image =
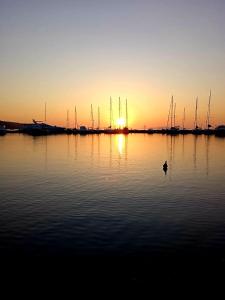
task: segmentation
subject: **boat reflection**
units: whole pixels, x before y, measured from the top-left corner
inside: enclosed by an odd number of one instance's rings
[[[74,137],[74,159],[77,160],[78,158],[78,148],[77,150],[78,144],[78,135],[75,134]]]
[[[145,157],[150,160],[153,152],[162,153],[155,157],[159,168],[166,159],[168,163],[168,171],[164,173],[170,176],[169,178],[179,171],[180,167],[185,172],[190,169],[197,173],[202,168],[207,176],[212,169],[212,162],[209,161],[212,154],[212,146],[215,141],[218,142],[217,138],[211,135],[205,136],[193,135],[195,136],[168,136],[159,139],[158,136],[138,136],[138,141],[135,136],[129,135],[119,134],[117,135],[91,135],[87,136],[71,135],[55,137],[56,136],[38,136],[32,137],[33,153],[41,153],[39,166],[47,170],[53,158],[61,155],[69,162],[72,160],[80,162],[80,157],[86,157],[84,161],[88,158],[90,167],[93,168],[97,165],[102,166],[105,162],[111,170],[118,167],[125,168],[129,167],[133,161],[134,157],[141,160]],[[57,141],[57,150],[50,155],[49,153],[54,149],[56,150],[55,145]],[[130,149],[130,157],[128,157],[128,142]],[[225,142],[225,140],[220,139],[219,142]],[[128,166],[128,159],[132,160]],[[25,137],[28,143],[30,138]],[[156,141],[161,144],[156,146]],[[139,146],[140,140],[143,146]],[[152,146],[147,147],[147,143]]]
[[[209,154],[211,139],[212,141],[212,137],[211,135],[207,135],[206,137],[205,135],[206,146],[205,144],[206,150],[206,174],[208,177],[209,173],[209,156],[210,152]]]
[[[167,154],[169,169],[169,173],[172,174],[176,167],[179,159],[184,162],[188,161],[188,157],[192,156],[192,163],[193,161],[192,167],[195,172],[197,172],[200,166],[205,168],[205,173],[208,177],[210,167],[209,162],[210,150],[210,146],[213,141],[216,137],[209,135],[205,136],[194,135],[193,137],[183,136],[168,136],[166,142],[167,150]],[[202,145],[204,141],[204,146]]]
[[[168,161],[169,165],[169,169],[171,170],[173,169],[173,165],[175,156],[175,140],[179,138],[179,136],[175,135],[169,135],[171,136],[167,136],[167,157],[169,158]]]
[[[194,142],[193,157],[193,164],[195,171],[197,168],[197,141],[199,137],[198,135],[194,135]]]

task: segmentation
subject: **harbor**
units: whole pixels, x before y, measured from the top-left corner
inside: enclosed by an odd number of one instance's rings
[[[22,133],[36,136],[58,134],[78,134],[82,135],[103,134],[135,134],[142,133],[149,134],[184,135],[188,134],[199,135],[208,135],[225,136],[225,124],[222,124],[214,126],[211,125],[211,102],[212,94],[210,89],[208,102],[208,106],[205,124],[205,128],[199,127],[198,104],[198,97],[196,98],[195,107],[194,124],[193,128],[186,128],[185,124],[186,118],[186,108],[183,109],[182,126],[176,124],[176,103],[173,96],[171,98],[166,126],[161,128],[135,129],[129,128],[128,119],[128,103],[126,98],[125,103],[125,116],[122,115],[121,110],[121,98],[118,99],[118,118],[115,123],[113,116],[113,108],[112,99],[110,96],[109,113],[109,126],[101,129],[100,108],[98,105],[97,125],[95,127],[93,108],[91,103],[91,125],[90,127],[83,125],[78,125],[77,107],[74,108],[74,126],[70,128],[69,111],[67,109],[66,123],[65,127],[47,124],[47,105],[45,102],[44,113],[44,122],[33,119],[31,124],[21,124],[13,122],[8,122],[0,121],[0,135],[4,135],[8,133]]]
[[[29,125],[22,127],[18,129],[8,129],[4,127],[0,129],[0,135],[20,133],[36,136],[58,134],[72,134],[89,135],[96,134],[94,135],[105,134],[146,134],[181,135],[191,134],[196,135],[208,135],[225,136],[225,125],[220,125],[215,128],[207,129],[176,129],[172,128],[168,129],[128,129],[127,127],[123,128],[117,128],[113,129],[109,128],[103,129],[93,129],[82,126],[79,128],[67,128],[54,126],[43,123],[37,123],[35,120],[34,124]]]

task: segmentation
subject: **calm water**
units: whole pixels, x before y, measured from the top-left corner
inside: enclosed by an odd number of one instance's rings
[[[9,134],[0,138],[0,254],[65,255],[145,255],[149,256],[160,255],[210,255],[225,256],[225,138],[188,135],[173,137],[169,136],[140,134],[134,135],[69,136],[65,135],[42,137],[33,137],[16,134]],[[170,165],[166,175],[162,169],[162,165],[166,159]]]

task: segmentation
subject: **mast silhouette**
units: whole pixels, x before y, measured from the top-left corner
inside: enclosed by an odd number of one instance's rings
[[[198,129],[198,96],[196,99],[195,115],[195,129]]]
[[[76,107],[75,105],[74,116],[74,128],[77,129],[77,112]]]
[[[93,112],[93,108],[91,103],[91,117],[92,125],[92,129],[94,129],[94,123]]]
[[[175,127],[176,113],[176,102],[174,105],[174,116],[173,114],[174,122],[174,127]]]
[[[119,121],[121,117],[121,107],[120,96],[119,98]],[[121,128],[120,124],[119,127],[120,128]]]
[[[186,117],[185,114],[185,108],[184,106],[183,119],[183,129],[184,131],[185,118]]]
[[[168,130],[170,117],[171,111],[171,102],[170,100],[170,105],[168,115],[167,121],[167,125],[166,127]]]
[[[67,110],[67,128],[69,128],[69,110]]]
[[[210,112],[211,106],[210,108],[211,104],[211,88],[210,90],[209,99],[208,106],[207,121],[207,129],[209,129],[211,127],[210,122]]]
[[[128,129],[128,111],[127,102],[127,98],[126,100],[126,126]]]
[[[110,124],[109,128],[112,128],[112,99],[110,96]]]
[[[100,107],[98,105],[98,129],[100,129]]]
[[[172,95],[171,102],[171,129],[173,126],[173,97]]]

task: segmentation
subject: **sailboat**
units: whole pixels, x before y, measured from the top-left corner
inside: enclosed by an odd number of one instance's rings
[[[34,123],[23,126],[22,131],[24,133],[26,133],[34,136],[41,135],[56,134],[63,133],[65,132],[65,128],[56,126],[49,125],[41,121],[37,121],[33,119],[33,122]]]
[[[169,134],[178,134],[179,132],[179,126],[176,126],[176,103],[174,103],[174,100],[172,95],[171,102],[168,118],[167,124],[167,128],[166,133]],[[170,129],[168,129],[169,119],[170,119],[171,124],[169,125],[171,125]]]
[[[74,114],[74,129],[72,130],[73,134],[78,134],[79,132],[77,124],[77,110],[75,105]]]
[[[94,128],[94,122],[93,111],[93,107],[91,103],[91,127],[88,127],[88,128],[85,126],[80,126],[79,131],[80,135],[84,135],[97,133],[96,132]]]
[[[225,124],[223,125],[218,125],[215,129],[215,134],[216,136],[225,137]]]
[[[186,113],[186,110],[184,106],[183,116],[182,129],[180,131],[181,134],[188,134],[189,132],[189,130],[185,128]]]
[[[128,113],[127,98],[126,100],[126,115],[125,126],[121,128],[122,125],[119,125],[119,127],[113,130],[113,133],[122,134],[129,134],[128,123]],[[120,96],[119,99],[119,120],[121,120],[121,105]]]
[[[212,127],[210,123],[211,123],[210,120],[211,122],[210,118],[211,106],[211,89],[210,91],[208,104],[208,108],[206,122],[206,129],[204,130],[204,134],[209,135],[211,135],[213,132],[212,128],[211,130]]]
[[[113,129],[112,126],[113,115],[112,104],[112,99],[110,96],[110,123],[108,127],[108,129],[107,127],[104,131],[105,134],[112,134],[116,133],[116,129]]]
[[[94,120],[93,107],[91,103],[91,126],[88,130],[88,133],[92,134],[95,133],[94,122]]]
[[[122,129],[122,133],[125,134],[129,134],[128,123],[128,112],[127,99],[126,100],[126,123],[124,128]]]
[[[198,135],[203,133],[202,129],[198,126],[198,96],[196,99],[195,113],[195,117],[194,128],[192,131],[193,134]]]
[[[95,133],[98,134],[102,133],[103,132],[100,128],[100,108],[98,105],[98,125],[96,129],[95,128]]]
[[[45,104],[45,122],[41,121],[36,121],[38,120],[33,119],[31,124],[27,124],[22,127],[21,132],[29,134],[35,136],[54,134],[65,133],[65,128],[56,126],[53,126],[46,123],[46,114],[47,116],[46,109],[46,102]]]
[[[73,131],[70,127],[69,111],[70,110],[67,110],[67,117],[66,128],[65,132],[68,134],[72,134],[73,132]]]

